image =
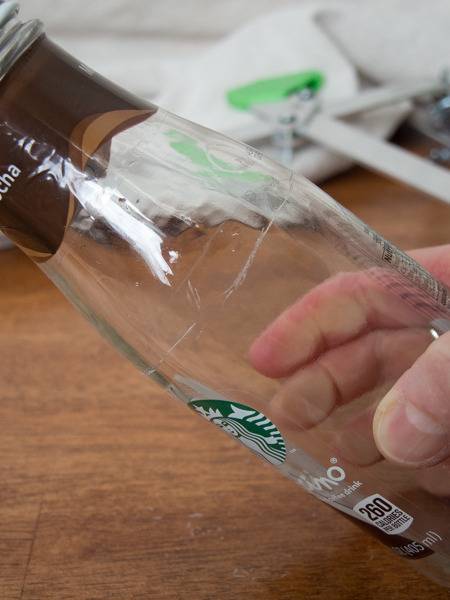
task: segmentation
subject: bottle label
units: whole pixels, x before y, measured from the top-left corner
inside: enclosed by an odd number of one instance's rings
[[[399,534],[405,531],[413,521],[412,517],[379,494],[375,494],[357,503],[353,509],[353,511],[344,505],[335,502],[331,502],[320,495],[315,495],[320,499],[349,518],[355,523],[364,529],[368,529],[370,533],[379,539],[379,541],[388,547],[401,557],[415,560],[428,557],[434,554],[433,545],[443,540],[442,536],[437,532],[430,530],[418,539],[412,539]],[[398,522],[399,527],[393,532],[394,527],[388,531],[381,519],[385,519],[386,523],[386,516],[393,515],[397,509],[404,515],[404,521],[407,525],[402,525]],[[383,507],[384,516],[379,515],[380,522],[378,525],[358,509],[367,509],[368,505],[371,513],[378,503]],[[396,514],[392,518],[394,522],[398,519],[400,515]],[[381,499],[382,502],[377,502],[373,506],[373,500]],[[390,510],[387,505],[392,507]]]
[[[174,379],[177,385],[172,391],[176,397],[209,421],[214,423],[235,439],[237,439],[251,450],[275,466],[283,465],[286,474],[313,495],[374,536],[400,556],[412,560],[422,559],[433,555],[444,539],[443,535],[433,528],[433,522],[429,521],[427,530],[423,530],[414,517],[387,497],[380,493],[364,494],[368,482],[357,480],[349,481],[346,471],[335,456],[330,457],[330,465],[327,469],[315,459],[298,447],[286,451],[286,443],[277,427],[263,414],[251,407],[222,398],[218,399],[220,394],[192,379],[177,374]],[[296,465],[290,468],[286,457],[293,452],[302,465],[301,469]],[[185,388],[189,388],[189,395],[181,390]],[[191,394],[195,394],[198,398],[193,400]]]
[[[368,495],[360,494],[367,484],[361,481],[348,482],[344,468],[337,465],[337,460],[334,456],[329,460],[332,466],[326,469],[304,454],[303,462],[310,465],[311,473],[304,469],[299,473],[290,473],[291,477],[305,489],[373,535],[397,554],[408,559],[418,559],[428,557],[434,553],[433,546],[443,540],[442,536],[433,529],[417,535],[421,529],[417,527],[413,534],[412,529],[415,520],[413,516],[386,497],[379,493]]]
[[[111,142],[114,136],[151,116],[157,109],[115,86],[68,55],[43,36],[21,58],[1,83],[0,106],[2,117],[0,124],[0,230],[36,261],[45,261],[56,253],[73,218],[83,206],[83,199],[78,196],[82,188],[86,193],[100,193],[98,184],[107,172]]]
[[[194,400],[188,403],[190,407],[206,419],[224,430],[227,434],[236,439],[252,451],[274,465],[281,465],[286,460],[286,447],[283,437],[277,428],[265,415],[254,409],[242,404],[223,400],[205,399],[207,400]]]
[[[413,522],[413,517],[387,499],[380,494],[373,494],[358,502],[353,508],[354,512],[358,515],[363,517],[369,524],[373,525],[388,535],[400,534],[407,530]]]

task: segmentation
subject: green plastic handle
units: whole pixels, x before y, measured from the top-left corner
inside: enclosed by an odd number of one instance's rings
[[[317,92],[322,86],[325,79],[323,74],[318,71],[311,70],[280,76],[274,78],[258,80],[252,83],[230,90],[226,95],[228,102],[235,108],[241,110],[247,110],[251,109],[253,105],[277,102],[285,99],[291,95],[299,92],[307,88]]]

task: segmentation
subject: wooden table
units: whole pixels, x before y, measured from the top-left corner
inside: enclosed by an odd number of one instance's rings
[[[282,477],[200,418],[194,418],[136,371],[99,337],[28,259],[15,250],[0,254],[0,383],[0,598],[5,600],[124,599],[218,600],[373,599],[448,598],[448,593],[416,574],[408,562],[394,557],[389,550]],[[450,207],[357,167],[327,184],[325,189],[400,247],[415,247],[450,242]]]

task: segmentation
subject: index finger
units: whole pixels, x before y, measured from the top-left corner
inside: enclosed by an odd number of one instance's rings
[[[428,324],[428,319],[410,306],[390,288],[385,287],[375,276],[379,267],[371,270],[338,274],[313,289],[285,311],[255,340],[250,349],[250,359],[254,367],[264,375],[275,378],[286,377],[321,354],[370,332],[379,329],[399,329],[408,326],[419,326]]]

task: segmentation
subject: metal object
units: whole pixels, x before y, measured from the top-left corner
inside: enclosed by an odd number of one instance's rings
[[[13,244],[4,236],[0,233],[0,251],[3,250],[5,250],[13,247]]]
[[[433,340],[435,340],[439,339],[440,335],[434,328],[430,328],[430,333]]]
[[[0,79],[2,79],[13,65],[20,57],[43,32],[43,24],[38,20],[33,20],[25,22],[21,22],[17,17],[19,10],[19,4],[15,2],[4,2],[0,4]]]
[[[425,135],[437,143],[438,145],[430,150],[429,154],[429,158],[434,162],[442,164],[450,163],[450,71],[446,71],[442,76],[441,81],[442,81],[443,93],[438,96],[425,97],[416,102],[416,107],[410,118],[411,124]]]
[[[430,324],[430,333],[433,338],[437,339],[450,331],[450,321],[447,319],[441,318],[439,319],[434,319]]]
[[[230,132],[235,136],[250,144],[272,136],[278,159],[286,163],[291,161],[296,146],[305,141],[316,143],[366,166],[403,182],[450,204],[450,172],[445,168],[411,153],[387,141],[381,140],[363,131],[356,126],[342,120],[365,112],[396,104],[406,100],[412,101],[423,96],[440,98],[440,103],[434,107],[435,120],[444,121],[450,125],[450,94],[447,96],[448,82],[443,78],[439,80],[405,82],[400,84],[371,89],[347,100],[331,103],[321,103],[318,95],[311,91],[307,94],[299,93],[276,105],[259,105],[250,109],[259,117],[260,122],[244,130]],[[444,154],[440,154],[440,162],[444,158]],[[287,147],[280,148],[282,141]]]

